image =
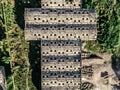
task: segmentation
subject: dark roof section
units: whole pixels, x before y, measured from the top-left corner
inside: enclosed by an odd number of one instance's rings
[[[31,28],[35,30],[35,29],[39,30],[37,29],[44,30],[64,30],[62,29],[68,30],[66,29],[70,30],[74,30],[72,29],[77,30],[84,30],[84,29],[88,30],[97,29],[97,25],[95,24],[26,24],[26,30],[32,29]]]
[[[62,78],[60,77],[65,78],[71,78],[75,77],[76,78],[80,78],[81,73],[79,72],[81,71],[53,71],[45,72],[47,71],[43,71],[41,72],[44,77],[45,75],[46,80],[48,78]],[[47,77],[46,78],[46,76],[47,76]]]
[[[81,56],[80,55],[76,55],[72,56],[74,55],[70,56],[66,55],[61,56],[57,55],[58,56],[53,55],[55,56],[50,55],[48,56],[42,56],[42,59],[41,60],[44,62],[55,62],[53,61],[61,62],[59,60],[66,62],[80,62],[80,58]],[[43,60],[44,60],[45,61],[43,61]]]
[[[80,46],[81,44],[80,40],[42,40],[41,43],[42,41],[42,46],[61,46],[59,45],[66,46],[70,46],[75,45],[76,46]]]
[[[59,9],[52,9],[54,8],[50,9],[36,8],[25,8],[25,12],[29,13],[33,13],[33,12],[37,13],[38,12],[40,14],[48,14],[52,12],[52,13],[63,14],[63,13],[66,14],[73,14],[71,13],[76,14],[83,14],[96,13],[96,10],[92,9],[87,10],[89,9],[79,9],[81,8],[73,9],[69,9],[65,8]]]

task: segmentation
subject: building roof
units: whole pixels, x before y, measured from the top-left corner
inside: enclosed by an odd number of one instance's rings
[[[81,81],[80,82],[81,75],[80,70],[81,66],[80,61],[81,63],[81,41],[79,40],[75,40],[76,39],[72,40],[41,40],[41,70],[41,74],[42,84],[41,82],[42,88],[43,90],[50,89],[61,90],[65,90],[65,88],[68,88],[70,90],[73,88],[76,90],[77,89],[79,90]]]
[[[64,9],[60,9],[56,8],[52,9],[48,8],[47,9],[35,8],[26,8],[25,11],[25,39],[28,40],[39,40],[44,39],[49,40],[60,39],[49,35],[56,34],[59,38],[59,36],[63,35],[62,37],[64,37],[60,40],[68,40],[66,39],[75,40],[71,37],[69,37],[63,36],[66,35],[67,33],[70,34],[75,34],[71,36],[73,36],[77,38],[81,38],[83,40],[95,40],[97,35],[97,15],[95,10],[79,9],[81,8],[71,9],[68,8]]]
[[[41,0],[41,7],[44,8],[80,8],[81,6],[81,0]]]
[[[41,0],[41,7],[43,8],[26,8],[25,11],[25,39],[28,40],[40,40],[41,42],[41,86],[42,90],[80,90],[81,78],[81,49],[82,45],[81,44],[81,40],[96,40],[97,36],[97,15],[95,10],[81,9],[81,0],[71,0],[74,2],[70,2],[67,0]]]

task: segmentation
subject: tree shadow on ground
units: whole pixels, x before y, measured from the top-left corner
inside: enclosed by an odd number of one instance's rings
[[[6,64],[0,61],[0,66],[4,66],[5,68],[5,70],[6,80],[8,77],[11,73],[11,69],[9,64]],[[0,88],[0,90],[1,90],[1,89]]]
[[[103,59],[103,58],[95,54],[91,54],[86,58],[89,59]]]
[[[82,59],[89,59],[87,60],[92,59],[103,59],[103,58],[99,56],[88,51],[84,51],[82,50],[83,55],[87,55],[85,56],[83,56]]]
[[[24,19],[24,12],[25,8],[40,8],[41,7],[40,3],[42,3],[40,1],[42,0],[15,0],[15,4],[14,2],[15,6],[15,16],[17,24],[21,27],[20,28],[24,29],[25,24]]]
[[[5,32],[5,31],[1,26],[0,28],[0,41],[6,37]]]
[[[40,80],[41,82],[40,77],[40,71],[41,73],[40,69],[41,71],[40,66],[40,53],[37,52],[40,52],[40,47],[38,45],[41,43],[37,42],[30,42],[29,47],[29,52],[30,50],[29,54],[29,58],[30,66],[32,70],[32,75],[31,73],[32,77],[32,81],[35,87],[39,90],[40,90]],[[20,28],[24,30],[25,26],[24,13],[25,8],[39,8],[41,7],[40,3],[41,5],[41,0],[14,0],[14,7],[15,5],[14,10],[16,23],[18,24]]]
[[[30,49],[29,54],[29,60],[32,70],[32,81],[35,86],[37,89],[38,90],[40,90],[41,86],[41,66],[40,68],[41,64],[40,62],[41,58],[40,51],[41,53],[40,48],[40,42],[38,41],[33,41],[29,43],[29,51]]]
[[[120,80],[120,58],[114,55],[111,57],[112,61],[112,68],[116,75],[119,80]]]
[[[8,77],[11,73],[10,64],[9,63],[5,63],[5,61],[2,61],[2,58],[10,56],[9,55],[7,51],[6,53],[4,49],[3,52],[0,48],[0,66],[4,66],[5,67],[5,71],[6,77],[7,79]],[[0,41],[4,40],[6,37],[4,28],[1,26],[0,27]],[[1,21],[2,19],[0,17],[0,19]],[[2,22],[3,22],[4,21],[2,21]],[[5,47],[4,48],[5,50]],[[0,88],[0,90],[1,90],[1,89]]]

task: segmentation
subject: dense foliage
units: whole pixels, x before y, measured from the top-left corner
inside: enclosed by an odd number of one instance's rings
[[[95,49],[100,52],[104,52],[108,51],[107,52],[119,54],[120,46],[120,1],[118,0],[116,4],[114,4],[114,0],[99,0],[101,1],[97,0],[84,0],[83,3],[83,7],[88,8],[93,8],[97,10],[98,16],[98,27],[99,25],[98,36],[97,41],[89,41],[87,42],[88,46],[85,46],[90,50],[95,50],[94,48],[98,48],[97,49]],[[90,4],[87,4],[88,3]]]
[[[14,12],[14,7],[12,3],[10,1],[6,2],[0,1],[1,6],[0,11],[1,29],[0,31],[3,32],[1,36],[0,47],[0,65],[7,65],[10,67],[8,68],[5,67],[5,68],[10,70],[10,73],[6,73],[8,74],[6,75],[10,74],[9,75],[7,78],[8,84],[7,86],[8,90],[27,90],[32,89],[36,90],[35,89],[33,84],[32,86],[31,75],[28,75],[31,73],[29,69],[28,52],[29,48],[29,44],[25,42],[24,37],[23,29],[22,31],[17,24],[16,24]],[[30,86],[32,87],[29,87]]]

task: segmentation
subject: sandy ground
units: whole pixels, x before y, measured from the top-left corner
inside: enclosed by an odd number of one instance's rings
[[[103,53],[105,54],[96,54],[101,57],[103,58],[101,59],[84,59],[82,62],[83,67],[85,64],[85,66],[88,65],[86,66],[92,65],[93,69],[93,76],[89,79],[88,79],[83,76],[82,80],[85,81],[87,81],[93,83],[95,86],[96,87],[92,90],[112,90],[112,85],[117,84],[118,84],[118,80],[111,66],[111,54]],[[105,78],[101,77],[101,72],[106,72],[104,71],[108,72],[107,78]]]

